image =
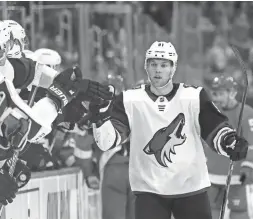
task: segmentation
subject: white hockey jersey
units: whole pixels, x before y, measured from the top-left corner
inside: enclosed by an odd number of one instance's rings
[[[183,195],[200,191],[210,186],[208,172],[202,142],[202,138],[215,150],[220,154],[226,155],[219,143],[220,136],[230,129],[226,117],[222,115],[209,99],[204,91],[201,87],[192,87],[181,84],[175,84],[171,93],[166,96],[156,96],[150,92],[147,86],[123,92],[121,100],[115,102],[111,121],[122,141],[130,131],[130,165],[129,169],[131,189],[135,192],[148,192],[168,196]],[[100,137],[109,130],[105,125],[103,131],[103,126],[99,128],[98,132],[101,131]],[[213,120],[210,125],[206,123]]]

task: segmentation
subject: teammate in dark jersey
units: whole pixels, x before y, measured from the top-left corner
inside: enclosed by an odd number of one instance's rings
[[[253,195],[252,191],[253,183],[253,153],[252,149],[253,143],[253,109],[249,106],[245,104],[242,121],[242,130],[241,135],[246,138],[250,146],[246,159],[240,161],[235,163],[234,168],[233,175],[231,179],[231,183],[228,207],[230,211],[230,219],[248,219],[252,218],[253,200]],[[225,74],[213,78],[212,82],[208,84],[212,100],[215,102],[224,115],[228,117],[231,124],[235,129],[237,127],[240,112],[242,105],[236,99],[238,88],[238,83],[230,76]],[[211,203],[213,218],[218,218],[220,210],[223,193],[226,183],[226,179],[229,166],[229,159],[224,159],[212,151],[207,147],[205,147],[205,151],[207,158],[208,169],[212,185],[209,194]]]
[[[203,218],[208,219],[212,218],[208,196],[206,191],[210,184],[202,142],[203,139],[216,153],[226,156],[235,161],[245,159],[249,143],[243,138],[237,136],[226,116],[222,114],[209,98],[204,88],[172,83],[172,79],[175,72],[178,58],[175,48],[171,43],[161,42],[154,42],[146,53],[145,66],[151,84],[123,92],[112,102],[100,104],[91,103],[90,107],[94,136],[99,147],[103,150],[107,150],[129,139],[130,143],[130,180],[131,188],[136,195],[136,219],[170,219],[172,212],[176,219],[190,219]]]

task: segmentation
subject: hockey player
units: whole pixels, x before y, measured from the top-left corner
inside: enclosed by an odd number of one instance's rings
[[[233,175],[231,179],[231,184],[229,196],[228,207],[230,210],[230,219],[249,219],[253,218],[252,209],[253,211],[253,194],[252,190],[253,186],[253,152],[250,148],[246,159],[235,163],[234,168]],[[241,106],[241,104],[236,99],[238,84],[231,76],[223,75],[218,77],[214,77],[213,81],[209,85],[211,97],[214,102],[222,112],[225,115],[229,118],[231,125],[235,128],[237,127]],[[213,152],[210,148],[206,147],[205,150],[210,179],[212,185],[209,191],[211,205],[213,218],[218,218],[220,211],[223,194],[225,187],[227,174],[229,166],[229,159],[225,159]],[[253,109],[249,106],[245,104],[242,122],[242,131],[241,135],[248,141],[250,146],[253,147]]]
[[[10,30],[11,31],[13,39],[13,44],[10,49],[8,53],[8,58],[20,58],[24,55],[22,54],[25,49],[27,49],[28,45],[28,38],[26,35],[25,29],[18,23],[16,21],[12,20],[4,20],[4,22],[7,26],[9,31]]]
[[[80,105],[74,105],[75,102],[70,101],[78,96],[79,103],[83,100],[90,100],[94,98],[111,98],[111,94],[106,87],[99,84],[99,83],[88,80],[82,79],[81,73],[78,68],[71,68],[64,71],[55,77],[48,90],[49,96],[41,100],[31,109],[20,99],[14,88],[25,87],[33,80],[34,74],[34,66],[32,60],[23,58],[17,59],[13,58],[7,59],[6,55],[11,47],[11,36],[10,31],[6,27],[4,22],[0,22],[0,50],[1,54],[0,61],[1,65],[0,67],[1,77],[5,77],[1,80],[4,86],[1,86],[1,92],[7,95],[7,103],[18,104],[17,108],[26,110],[25,116],[23,110],[15,115],[12,115],[12,120],[16,121],[18,126],[20,126],[20,120],[23,116],[32,118],[32,127],[28,137],[29,141],[36,142],[51,131],[51,124],[58,115],[58,111],[66,106],[69,108],[70,115],[66,115],[65,119],[73,122],[77,122],[73,119],[79,119],[76,117],[72,118],[71,113],[76,112]],[[1,169],[2,173],[0,177],[1,186],[0,187],[5,189],[0,194],[0,203],[5,204],[11,202],[17,190],[18,186],[17,182],[10,177],[7,172]],[[12,149],[9,143],[9,135],[3,135],[1,138],[1,145],[0,150],[1,160],[4,160],[12,156]],[[4,125],[8,127],[8,122]],[[7,133],[2,130],[3,134]],[[14,101],[9,101],[13,99],[14,97]]]
[[[50,67],[50,69],[46,67],[42,66],[39,67],[44,69],[42,70],[44,71],[49,71],[49,75],[52,71],[53,76],[54,74],[55,76],[58,72],[59,73],[61,62],[61,57],[58,52],[50,49],[44,48],[43,48],[35,51],[35,52],[24,50],[23,53],[27,59],[28,58],[29,58],[33,60],[36,64],[43,65]],[[21,90],[20,96],[25,100],[27,100],[29,96],[31,90],[31,86],[28,86],[28,87]],[[35,100],[36,102],[39,98],[40,99],[46,95],[46,89],[39,87],[36,95]],[[54,71],[50,70],[52,69],[56,70]]]
[[[25,160],[30,168],[37,171],[39,170],[56,168],[58,165],[50,152],[52,148],[49,149],[49,143],[51,143],[55,137],[56,131],[54,128],[51,133],[41,140],[39,143],[33,144],[22,154],[21,159]],[[51,68],[58,72],[60,69],[61,59],[60,55],[56,51],[49,49],[43,49],[45,48],[37,50],[34,52],[26,50],[23,50],[23,54],[24,54],[26,58],[29,58],[41,65],[46,65]],[[47,95],[47,89],[40,87],[37,90],[34,101],[36,102],[41,99]],[[31,85],[29,87],[21,90],[20,95],[22,99],[27,100],[29,99],[31,89]]]
[[[210,184],[204,151],[201,140],[203,139],[210,147],[219,154],[229,157],[233,162],[246,158],[248,143],[244,138],[237,136],[235,131],[225,115],[221,113],[209,98],[205,90],[201,87],[197,87],[173,83],[173,78],[177,66],[178,56],[174,47],[171,43],[155,41],[146,52],[145,66],[151,85],[142,86],[138,89],[124,91],[111,102],[99,104],[92,102],[89,107],[92,118],[94,136],[99,147],[104,151],[110,149],[124,142],[129,136],[130,144],[130,165],[129,169],[131,189],[136,195],[135,205],[136,219],[170,219],[172,212],[176,219],[190,219],[203,218],[208,219],[212,218],[207,191]]]

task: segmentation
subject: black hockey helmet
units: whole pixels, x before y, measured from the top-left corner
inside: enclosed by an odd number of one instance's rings
[[[235,79],[231,76],[223,75],[219,75],[221,76],[217,76],[213,78],[209,86],[210,89],[215,90],[225,89],[228,90],[234,89],[237,90],[238,86],[238,84]]]

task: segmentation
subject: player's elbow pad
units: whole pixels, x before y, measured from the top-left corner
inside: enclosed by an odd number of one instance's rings
[[[114,127],[110,120],[108,120],[101,126],[99,128],[93,127],[93,134],[96,142],[99,148],[104,151],[108,150],[115,147],[120,144],[121,140],[121,137],[119,133]]]

